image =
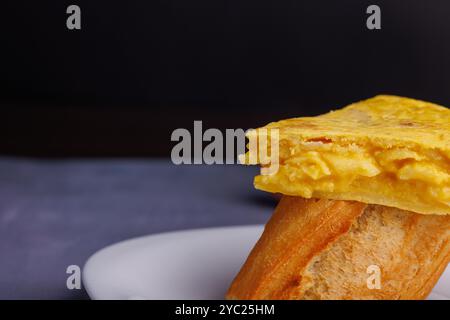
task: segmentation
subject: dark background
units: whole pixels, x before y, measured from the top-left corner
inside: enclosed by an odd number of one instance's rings
[[[171,148],[170,134],[177,127],[193,128],[193,120],[203,120],[205,127],[232,128],[248,128],[286,117],[318,114],[380,93],[399,94],[450,106],[450,2],[445,0],[418,1],[299,1],[248,1],[186,0],[138,1],[74,0],[30,1],[2,1],[0,13],[0,155],[49,157],[86,156],[168,156]],[[72,32],[66,28],[66,7],[71,4],[80,5],[82,13],[82,30]],[[366,29],[366,7],[371,4],[380,5],[382,12],[382,29],[373,31]]]

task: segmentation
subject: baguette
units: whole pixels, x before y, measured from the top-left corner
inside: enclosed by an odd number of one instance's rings
[[[283,196],[260,238],[241,270],[232,283],[226,296],[228,299],[426,299],[450,260],[450,216],[440,215],[423,215],[395,208],[372,204],[368,205],[360,202],[323,199],[307,199],[291,196]],[[371,265],[380,269],[380,286],[376,289],[368,284]]]

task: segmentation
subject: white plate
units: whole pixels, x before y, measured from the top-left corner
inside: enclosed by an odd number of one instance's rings
[[[263,226],[241,226],[182,231],[153,235],[125,241],[108,247],[94,254],[87,262],[83,271],[83,283],[91,299],[223,299],[227,288],[245,260],[249,252],[263,231]],[[450,299],[450,268],[448,267],[428,299]]]

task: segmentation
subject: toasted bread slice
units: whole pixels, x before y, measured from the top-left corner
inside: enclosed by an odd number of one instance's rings
[[[306,199],[299,197],[283,196],[273,216],[266,226],[263,234],[232,284],[227,295],[228,299],[425,299],[450,261],[450,216],[428,215],[418,214],[399,209],[377,205],[368,205],[357,202],[328,200]],[[379,288],[370,284],[377,268],[379,272]]]

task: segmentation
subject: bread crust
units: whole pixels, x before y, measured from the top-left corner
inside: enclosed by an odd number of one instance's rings
[[[450,260],[450,216],[422,215],[394,208],[377,205],[367,205],[360,202],[310,199],[288,196],[283,196],[272,217],[266,226],[263,235],[255,246],[241,270],[233,282],[227,294],[226,299],[425,299],[433,287]],[[372,288],[368,287],[369,266],[379,267],[381,288]]]

